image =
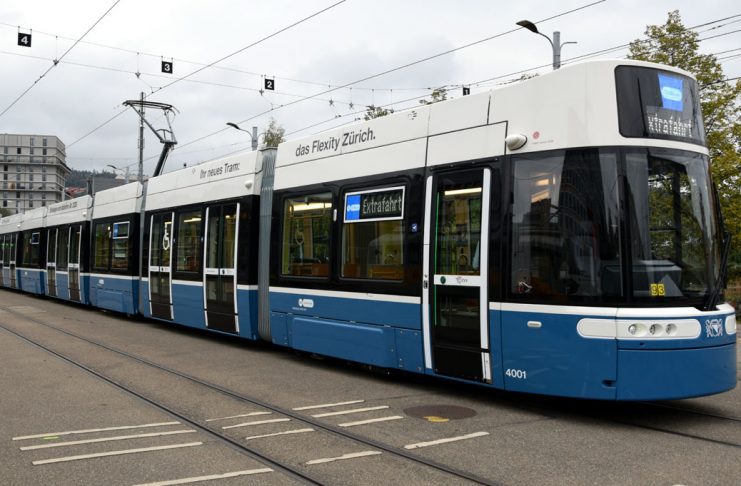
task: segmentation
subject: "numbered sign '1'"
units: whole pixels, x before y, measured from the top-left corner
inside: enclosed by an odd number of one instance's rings
[[[19,31],[18,35],[18,39],[17,43],[19,46],[30,47],[31,47],[32,40],[32,36],[31,34],[21,33]]]
[[[173,71],[173,62],[163,61],[161,63],[161,72],[171,74]]]

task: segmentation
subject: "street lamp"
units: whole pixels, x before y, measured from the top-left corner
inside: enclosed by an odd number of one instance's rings
[[[252,132],[250,132],[241,128],[235,123],[231,122],[227,122],[226,125],[231,127],[249,134],[251,138],[251,146],[253,151],[257,150],[258,142],[258,135],[257,130],[258,130],[257,126],[252,126]]]
[[[544,37],[548,40],[552,47],[553,55],[553,69],[555,70],[560,68],[561,64],[561,49],[564,45],[571,44],[575,44],[578,42],[572,41],[561,43],[560,40],[560,31],[554,31],[552,40],[546,35],[539,32],[535,24],[527,20],[523,20],[516,23],[517,25],[527,29],[528,30]]]
[[[108,164],[107,167],[109,167],[115,170],[117,170],[124,171],[125,175],[125,183],[128,184],[129,182],[129,165],[124,168],[119,168],[111,164]]]

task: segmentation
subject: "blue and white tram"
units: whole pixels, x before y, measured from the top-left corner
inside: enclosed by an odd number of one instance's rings
[[[59,202],[48,206],[44,229],[46,236],[46,258],[45,262],[46,276],[46,295],[57,298],[74,302],[89,303],[88,289],[89,279],[88,256],[90,232],[90,222],[92,218],[93,196],[86,195],[75,199]]]
[[[198,328],[233,334],[257,340],[257,274],[258,196],[261,178],[259,163],[264,155],[260,152],[247,152],[163,175],[149,180],[145,204],[144,267],[141,293],[142,315]]]
[[[45,206],[26,212],[23,216],[19,225],[18,246],[19,263],[17,265],[18,288],[29,293],[44,295],[46,284],[45,280],[44,261],[46,243],[43,226],[47,210]]]
[[[20,214],[14,214],[0,219],[0,243],[2,249],[0,256],[0,267],[2,271],[0,279],[0,286],[7,287],[13,289],[18,288],[18,273],[17,269],[18,247],[18,231],[20,227],[23,216]]]
[[[95,194],[92,214],[90,305],[255,339],[323,355],[509,390],[572,397],[617,400],[673,399],[718,393],[736,387],[736,322],[733,307],[721,302],[728,244],[711,180],[696,82],[688,73],[674,68],[635,61],[590,61],[488,92],[423,106],[286,143],[274,149],[241,154],[155,177],[144,186],[133,184]],[[4,267],[11,264],[7,250],[22,223],[5,217],[0,224]],[[3,269],[3,285],[13,275]]]
[[[2,270],[0,281],[1,286],[11,288],[18,288],[17,262],[18,246],[18,237],[20,225],[23,216],[20,214],[16,214],[0,219],[0,242],[2,250],[0,257],[0,266]]]
[[[628,400],[680,398],[721,392],[736,386],[736,322],[732,307],[715,302],[722,285],[726,245],[711,184],[696,83],[687,72],[667,67],[627,61],[598,61],[576,65],[502,89],[414,109],[281,145],[278,150],[274,182],[270,288],[270,338],[278,344],[352,360],[485,384],[502,389],[564,396]]]
[[[139,226],[143,195],[142,184],[136,182],[95,193],[91,225],[90,256],[90,274],[83,273],[83,285],[89,292],[90,305],[128,314],[138,313],[139,304]]]

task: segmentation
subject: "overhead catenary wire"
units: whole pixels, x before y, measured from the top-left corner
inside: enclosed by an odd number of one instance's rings
[[[338,119],[365,113],[365,110],[355,112],[333,117],[287,133],[286,135],[290,135],[304,131],[330,122]],[[565,60],[564,63],[574,62],[578,60],[629,46],[631,44],[622,44],[622,45],[604,49]],[[514,74],[519,74],[542,68],[551,66],[551,62],[537,67],[503,75],[483,81],[486,81],[512,76]],[[413,101],[419,100],[419,97],[415,97],[384,105],[379,105],[383,107],[393,106]],[[690,28],[694,29],[731,18],[741,16],[740,14],[734,16],[698,25]],[[226,130],[220,130],[217,132],[184,144],[189,145],[215,134]],[[454,89],[458,89],[461,85],[454,85],[448,88],[441,88],[448,92]],[[351,123],[356,120],[337,125],[339,127]],[[731,52],[739,49],[732,49],[727,51],[722,51],[719,53]],[[471,83],[471,85],[479,85],[482,81],[475,83]],[[737,78],[732,78],[725,81],[730,81]],[[706,40],[708,38],[703,38],[698,41]],[[238,122],[243,123],[251,119]],[[260,116],[269,112],[263,112]],[[726,35],[731,33],[721,34]]]
[[[229,54],[186,75],[176,79],[169,83],[159,88],[157,92],[165,89],[169,87],[219,63],[266,41],[311,19],[320,15],[346,2],[348,0],[341,0],[282,28]]]
[[[277,106],[253,116],[239,122],[240,124],[268,114],[278,109],[298,103],[308,99],[312,99],[324,94],[348,87],[357,83],[395,71],[437,57],[484,42],[493,38],[510,33],[519,29],[513,29],[509,31],[471,43],[412,63],[366,78],[339,86],[335,86],[329,85],[330,89],[303,98],[295,101]],[[601,3],[606,0],[591,3],[538,21],[543,22]],[[734,15],[711,21],[692,27],[692,29],[713,24],[738,17],[741,17],[741,14]],[[192,141],[180,145],[177,149],[181,149],[185,146],[192,144],[209,137],[225,131],[227,129],[221,129]],[[498,77],[466,84],[476,86],[488,81],[505,77],[510,75],[504,75]],[[605,53],[610,51],[619,49],[628,46],[629,44],[618,46],[604,50]],[[541,68],[551,64],[520,71],[522,73]],[[594,54],[579,56],[579,58],[584,58]],[[78,138],[73,144],[83,140]],[[391,88],[399,90],[404,88]],[[85,137],[89,136],[92,133],[88,133]],[[361,89],[356,86],[353,89]]]
[[[172,85],[219,63],[231,57],[259,44],[307,21],[347,1],[348,0],[340,0],[340,1],[313,13],[254,42],[197,70],[177,79],[166,85],[158,89],[157,92],[163,90]],[[78,143],[105,126],[126,111],[125,107],[124,109],[116,115],[78,139],[68,146],[68,148]]]
[[[477,45],[512,33],[520,29],[518,27],[457,47],[422,58],[387,70],[361,78],[357,80],[310,95],[298,100],[281,105],[277,108],[283,108],[297,104],[307,100],[333,92],[337,90],[345,88],[404,69]],[[540,20],[541,23],[579,11],[604,2],[607,0],[599,0]],[[181,148],[188,146],[223,132],[229,128],[223,128],[183,144],[178,147]],[[242,124],[265,115],[274,111],[276,109],[271,109],[249,117],[237,122],[237,124]]]
[[[349,86],[351,84],[361,82],[364,80],[359,80],[352,83],[344,84],[346,85],[336,87],[332,89],[324,91],[321,93],[317,93],[303,98],[294,102],[281,105],[277,105],[276,107],[273,107],[269,110],[263,112],[248,119],[238,123],[244,123],[244,122],[272,112],[278,109],[298,103],[307,99],[317,99],[321,94],[326,93]],[[710,25],[721,21],[727,19],[736,17],[741,16],[741,14],[735,16],[729,17],[706,23],[700,25]],[[182,148],[186,146],[194,143],[210,136],[209,134],[208,136],[199,138],[199,139],[189,142],[180,146],[179,148]],[[378,77],[393,71],[394,70],[388,70],[373,76],[374,77]],[[578,10],[582,8],[585,8],[590,6],[602,2],[596,2],[589,4],[574,10]],[[477,44],[473,43],[468,45],[456,48],[456,50],[471,46]],[[410,63],[409,65],[401,66],[395,70],[402,69],[409,66],[415,63]],[[438,55],[430,58],[438,57],[447,53],[452,52],[452,50],[447,52],[438,54]],[[87,137],[98,129],[103,127],[99,127],[84,136]],[[558,17],[555,16],[548,19],[544,19],[538,22],[543,22],[552,18]],[[483,42],[491,38],[487,38],[477,42]],[[622,47],[626,47],[630,44],[626,44],[623,46],[619,46],[618,48]],[[571,11],[557,15],[564,15],[571,12]],[[219,131],[215,133],[222,133],[225,130],[219,130]],[[466,85],[471,85],[475,83],[466,83]],[[80,139],[79,139],[72,143],[77,143]],[[578,56],[581,57],[585,57],[589,55]],[[402,103],[405,101],[403,100],[397,103]],[[424,62],[424,59],[417,62]],[[538,69],[539,67],[534,68],[529,69]],[[355,89],[361,89],[356,86]],[[544,67],[551,64],[541,66]],[[503,35],[507,33],[505,33],[498,35]],[[395,89],[401,89],[399,88],[392,88]],[[727,35],[726,33],[721,35]],[[500,77],[506,77],[506,75]],[[196,81],[194,80],[188,80],[191,81]],[[517,30],[516,28],[512,30]],[[610,49],[615,49],[614,47]],[[214,67],[212,62],[212,67]],[[363,79],[368,79],[367,77]],[[590,54],[591,55],[595,54]]]
[[[81,40],[106,17],[121,0],[116,0],[85,32],[82,36],[75,41],[72,46],[67,49],[58,59],[54,59],[52,65],[9,105],[0,113],[0,118],[6,113],[19,101],[54,68],[55,68],[58,64],[73,48],[77,46]]]

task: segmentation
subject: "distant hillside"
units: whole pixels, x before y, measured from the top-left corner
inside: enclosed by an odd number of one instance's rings
[[[96,180],[107,179],[115,180],[116,174],[111,172],[101,171],[77,170],[73,170],[67,178],[66,185],[68,187],[86,187],[87,182],[93,175]]]

